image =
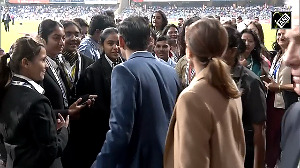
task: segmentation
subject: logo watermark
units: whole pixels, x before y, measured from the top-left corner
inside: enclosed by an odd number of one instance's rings
[[[274,29],[291,29],[291,13],[290,11],[284,12],[272,11],[271,24],[271,28]]]

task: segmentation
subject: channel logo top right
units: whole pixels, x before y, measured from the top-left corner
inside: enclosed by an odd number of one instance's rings
[[[272,11],[271,24],[271,28],[274,29],[291,29],[291,11],[283,12],[276,11]]]

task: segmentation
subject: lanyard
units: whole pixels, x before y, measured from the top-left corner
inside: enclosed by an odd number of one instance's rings
[[[64,71],[67,76],[68,83],[71,89],[74,85],[75,84],[75,86],[80,77],[82,66],[81,67],[82,61],[81,57],[80,55],[78,51],[77,50],[78,59],[73,66],[70,65],[70,68],[67,68],[66,63],[67,61],[64,59],[63,59],[62,55],[58,56],[60,63],[62,63]],[[76,77],[75,78],[77,66],[77,62],[78,60],[78,68],[77,79],[76,84],[75,82],[74,84]]]
[[[270,71],[270,73],[269,73],[272,77],[274,80],[275,81],[277,80],[279,73],[279,69],[280,71],[281,64],[283,60],[282,57],[283,59],[283,54],[278,60],[279,55],[275,57],[274,60],[275,60],[272,64]]]
[[[253,69],[253,64],[254,64],[252,56],[250,54],[250,58],[249,63],[246,67],[252,71]]]
[[[281,66],[282,59],[280,58],[275,66],[274,65],[274,70],[272,74],[273,80],[274,78],[275,82],[278,76],[279,70]]]

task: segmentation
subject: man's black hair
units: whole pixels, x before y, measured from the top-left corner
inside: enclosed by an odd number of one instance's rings
[[[143,17],[134,16],[132,17],[126,18],[118,27],[119,33],[123,38],[127,47],[131,50],[143,51],[147,49],[149,43],[150,33],[150,28],[149,26]]]
[[[95,35],[94,34],[97,29],[101,31],[105,29],[105,28],[112,27],[116,27],[114,20],[110,17],[106,15],[96,15],[94,16],[93,16],[90,22],[89,31],[87,32],[91,35]]]

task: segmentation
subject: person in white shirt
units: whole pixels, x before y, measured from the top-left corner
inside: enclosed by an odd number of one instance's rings
[[[237,19],[237,30],[240,32],[244,31],[243,30],[247,28],[247,25],[243,20],[241,16],[240,15]]]
[[[176,64],[176,62],[169,57],[170,51],[170,47],[168,43],[168,38],[164,36],[161,36],[157,38],[155,48],[154,46],[154,51],[157,58],[162,62],[174,68],[175,68]]]

